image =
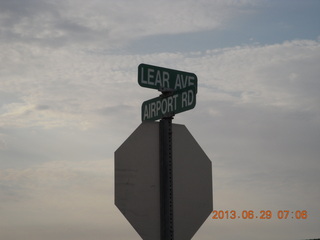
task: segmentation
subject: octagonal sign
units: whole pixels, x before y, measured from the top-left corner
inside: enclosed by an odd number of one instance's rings
[[[119,148],[115,151],[115,204],[134,228],[144,240],[160,240],[160,187],[159,126],[159,122],[144,122],[139,126]],[[173,189],[174,239],[178,240],[191,239],[212,211],[212,171],[211,162],[198,144],[184,125],[173,124]]]

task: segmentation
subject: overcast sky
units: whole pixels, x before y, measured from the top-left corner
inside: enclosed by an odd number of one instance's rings
[[[159,96],[156,90],[141,88],[137,83],[138,65],[144,63],[192,72],[198,76],[197,106],[192,110],[175,116],[174,123],[185,124],[211,160],[213,165],[215,210],[237,210],[239,214],[244,210],[271,210],[274,216],[269,220],[254,219],[250,220],[234,219],[212,220],[212,213],[193,239],[198,240],[290,240],[320,237],[320,19],[320,0],[281,0],[277,1],[249,0],[149,0],[63,0],[0,0],[0,240],[30,239],[35,240],[70,240],[141,239],[114,204],[114,152],[141,123],[141,102]],[[307,210],[309,217],[303,220],[277,218],[277,210]]]

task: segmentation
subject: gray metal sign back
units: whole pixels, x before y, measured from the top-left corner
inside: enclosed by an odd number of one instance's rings
[[[142,239],[160,240],[160,184],[159,180],[160,176],[159,167],[159,149],[158,124],[150,122],[146,123],[140,125],[115,152],[115,204],[137,232],[138,232]]]
[[[160,186],[159,163],[159,122],[143,122],[115,152],[115,204],[139,234],[145,240],[160,240]],[[173,138],[173,185],[174,239],[179,240],[190,240],[213,210],[212,199],[213,195],[212,188],[212,168],[210,159],[209,159],[184,125],[172,124]]]
[[[173,124],[173,129],[174,133],[173,138],[173,175],[174,173],[173,182],[173,195],[174,209],[174,219],[175,233],[174,235],[176,240],[187,240],[191,239],[207,218],[211,213],[213,209],[212,175],[212,165],[210,160],[185,126],[178,124]]]

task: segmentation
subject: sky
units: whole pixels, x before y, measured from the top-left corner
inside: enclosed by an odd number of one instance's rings
[[[251,210],[260,216],[260,212],[270,210],[273,215],[271,219],[212,219],[212,213],[194,236],[193,240],[254,240],[287,240],[320,238],[320,70],[320,0],[157,0],[90,0],[0,0],[0,239],[64,240],[141,239],[114,204],[114,152],[141,123],[141,102],[158,96],[160,92],[138,86],[138,64],[143,63],[195,73],[198,78],[197,104],[194,109],[175,116],[173,123],[185,124],[212,162],[213,180],[213,208],[218,211],[236,211],[239,216],[242,212]],[[292,212],[307,210],[308,219],[292,219]],[[289,219],[277,219],[278,210],[290,210]]]

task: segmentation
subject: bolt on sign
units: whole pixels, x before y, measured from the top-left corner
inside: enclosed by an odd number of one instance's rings
[[[140,64],[138,67],[138,82],[140,86],[148,88],[156,89],[161,91],[164,90],[175,90],[175,91],[184,89],[191,86],[195,86],[195,91],[197,94],[197,84],[198,80],[196,74],[192,73],[165,68],[146,64]]]

